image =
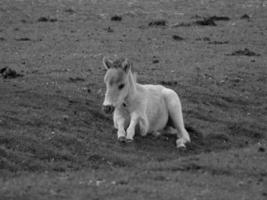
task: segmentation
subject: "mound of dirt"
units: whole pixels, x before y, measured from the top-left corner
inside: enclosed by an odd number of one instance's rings
[[[159,82],[161,83],[159,84],[171,86],[176,85],[179,83],[176,81],[163,81],[165,80]]]
[[[214,15],[216,16],[212,16],[209,18],[215,21],[228,21],[231,19],[229,17],[225,16],[218,16]]]
[[[152,63],[156,64],[160,62],[159,61],[158,59],[153,59]]]
[[[247,48],[243,49],[245,50],[240,50],[234,51],[234,52],[230,54],[226,54],[226,55],[235,56],[259,56],[261,55],[252,51]]]
[[[240,19],[244,19],[249,20],[250,18],[251,17],[247,14],[245,14],[241,16]]]
[[[84,78],[78,77],[70,77],[69,80],[69,82],[83,82],[86,80]]]
[[[188,27],[197,25],[198,26],[217,26],[217,24],[216,24],[214,19],[210,18],[202,18],[204,19],[193,21],[195,22],[182,22],[174,25],[171,27]]]
[[[27,37],[23,37],[21,38],[17,38],[14,40],[19,41],[31,41],[31,39]]]
[[[217,24],[216,24],[214,19],[212,18],[203,18],[205,19],[195,21],[194,24],[202,26],[217,26]]]
[[[148,26],[152,27],[155,26],[166,26],[167,24],[166,20],[162,19],[158,20],[156,20],[149,22]]]
[[[104,30],[110,33],[114,32],[114,30],[110,27],[106,28]]]
[[[4,79],[9,79],[13,78],[22,77],[23,75],[18,73],[14,70],[8,67],[3,67],[5,68],[0,69],[0,73]]]
[[[119,15],[115,15],[111,17],[111,21],[122,21],[122,17]]]
[[[181,41],[185,39],[184,38],[178,35],[173,35],[172,38],[177,41]]]
[[[265,152],[265,148],[263,147],[259,147],[258,150],[258,152]]]
[[[210,41],[210,38],[208,37],[205,37],[201,38],[196,38],[197,41]]]
[[[212,44],[216,45],[227,44],[230,42],[228,41],[211,41],[207,44]]]
[[[193,25],[193,23],[191,22],[183,22],[176,24],[171,27],[189,27]]]
[[[45,17],[41,17],[36,21],[41,22],[56,22],[59,21],[55,18]]]
[[[216,16],[206,17],[201,17],[197,15],[193,18],[203,18],[198,20],[197,20],[193,22],[183,22],[173,25],[173,27],[187,27],[195,25],[202,26],[216,26],[218,25],[214,22],[216,21],[229,21],[230,19],[229,17],[225,16],[218,16],[214,15]]]
[[[64,10],[66,13],[73,14],[75,13],[75,10],[71,8],[68,8]]]

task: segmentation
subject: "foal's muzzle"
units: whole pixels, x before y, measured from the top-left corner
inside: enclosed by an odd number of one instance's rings
[[[113,112],[115,108],[114,106],[110,105],[105,105],[102,107],[103,111],[107,114],[109,114],[113,113]]]

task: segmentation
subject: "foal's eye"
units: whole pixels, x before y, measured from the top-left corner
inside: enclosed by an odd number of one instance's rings
[[[118,87],[119,90],[123,89],[125,85],[126,84],[120,84]]]

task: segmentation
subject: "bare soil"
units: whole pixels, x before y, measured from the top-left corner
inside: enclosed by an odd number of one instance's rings
[[[263,0],[206,0],[202,1],[172,0],[161,1],[151,0],[98,0],[35,0],[1,0],[0,5],[0,182],[0,200],[23,199],[76,199],[162,199],[166,200],[177,199],[267,199],[267,142],[266,138],[267,124],[267,2]],[[184,152],[175,149],[175,138],[171,136],[145,137],[137,136],[133,144],[121,144],[117,142],[111,116],[104,115],[101,110],[101,106],[105,89],[103,78],[105,72],[102,65],[103,56],[115,54],[126,57],[131,61],[141,83],[162,84],[177,91],[182,101],[186,126],[193,141]]]

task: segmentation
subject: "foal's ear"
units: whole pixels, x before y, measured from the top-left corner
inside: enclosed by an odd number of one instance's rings
[[[123,70],[127,73],[130,71],[131,67],[131,65],[129,61],[127,60],[129,59],[125,59],[122,64],[122,66]]]
[[[104,57],[103,59],[103,63],[106,70],[110,69],[111,68],[113,63],[112,60],[108,59],[110,58]]]

